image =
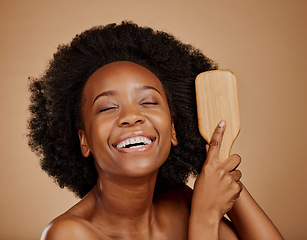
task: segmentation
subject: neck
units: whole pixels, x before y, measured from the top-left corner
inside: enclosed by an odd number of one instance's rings
[[[111,223],[115,229],[120,229],[123,231],[127,230],[127,232],[132,230],[135,231],[150,229],[155,217],[155,211],[153,203],[153,197],[157,174],[157,172],[147,177],[128,179],[122,179],[118,177],[108,177],[103,174],[99,174],[97,185],[94,191],[96,199],[96,204],[95,219],[100,226],[106,226]]]

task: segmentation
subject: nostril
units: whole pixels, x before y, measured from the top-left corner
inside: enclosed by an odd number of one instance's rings
[[[127,127],[128,126],[132,126],[136,124],[142,124],[145,120],[145,116],[141,113],[135,110],[136,111],[132,111],[131,109],[126,109],[121,111],[119,116],[118,123],[119,126]]]
[[[135,121],[130,121],[132,122],[128,121],[124,121],[119,124],[122,126],[128,126],[138,124],[143,122],[143,120],[141,119],[139,119]]]
[[[123,126],[128,125],[130,124],[127,122],[122,122],[121,125],[125,125]]]

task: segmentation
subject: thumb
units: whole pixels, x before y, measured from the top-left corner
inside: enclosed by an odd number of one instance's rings
[[[209,145],[206,162],[208,163],[213,162],[219,162],[220,149],[222,142],[223,137],[226,125],[226,123],[223,119],[217,126],[215,129],[210,142]]]

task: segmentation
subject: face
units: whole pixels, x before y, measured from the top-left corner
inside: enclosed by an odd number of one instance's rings
[[[98,174],[105,174],[112,176],[140,177],[157,172],[159,167],[164,163],[168,156],[172,144],[177,145],[176,135],[169,109],[166,96],[162,85],[158,78],[149,70],[139,65],[129,62],[115,62],[104,66],[97,70],[88,80],[84,88],[82,99],[83,100],[82,111],[84,126],[84,130],[79,130],[79,136],[82,153],[86,158],[91,152],[94,157]]]

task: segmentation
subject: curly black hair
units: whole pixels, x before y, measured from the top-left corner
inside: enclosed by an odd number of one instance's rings
[[[68,44],[59,46],[45,73],[39,78],[30,78],[31,103],[29,108],[31,115],[28,124],[29,131],[28,138],[28,143],[31,148],[41,159],[41,166],[62,188],[66,187],[72,191],[81,198],[92,189],[97,181],[97,172],[95,168],[93,156],[86,158],[81,153],[78,135],[78,130],[83,128],[81,112],[81,97],[84,86],[88,78],[99,68],[109,63],[119,61],[129,61],[140,65],[150,70],[157,76],[164,86],[175,127],[179,144],[171,149],[169,156],[165,163],[160,167],[157,180],[156,191],[166,186],[172,188],[184,185],[190,174],[197,175],[200,171],[205,160],[205,140],[199,135],[197,117],[194,79],[200,72],[217,69],[217,65],[192,46],[181,42],[171,35],[161,31],[156,31],[147,27],[141,27],[131,22],[124,21],[120,24],[111,24],[104,26],[94,27],[78,35]]]

